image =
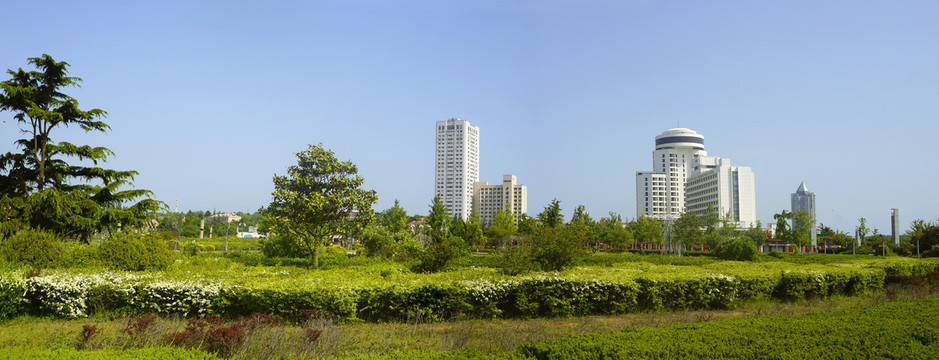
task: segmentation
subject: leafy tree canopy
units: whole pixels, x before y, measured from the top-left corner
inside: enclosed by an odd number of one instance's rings
[[[561,212],[560,201],[554,198],[549,205],[545,207],[544,211],[538,214],[538,218],[542,223],[542,225],[546,227],[555,228],[559,226],[564,224],[563,218],[563,214]]]
[[[273,199],[266,211],[273,232],[304,249],[314,257],[314,267],[318,266],[319,250],[326,243],[330,242],[332,236],[352,233],[362,229],[370,223],[373,217],[371,206],[377,201],[376,191],[363,189],[364,178],[358,174],[356,165],[349,161],[338,161],[333,152],[324,148],[320,145],[308,145],[306,150],[297,153],[297,164],[289,167],[285,176],[273,176],[274,188]]]

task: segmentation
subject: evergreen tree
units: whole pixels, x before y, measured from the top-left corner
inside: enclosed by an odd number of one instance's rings
[[[64,236],[86,241],[96,232],[104,230],[111,231],[123,226],[139,226],[147,223],[150,214],[160,208],[161,203],[149,198],[153,193],[144,189],[121,189],[130,185],[137,172],[107,169],[97,166],[115,154],[107,148],[72,144],[65,141],[54,141],[53,135],[65,127],[76,126],[88,132],[107,132],[111,127],[99,119],[108,114],[102,109],[81,110],[77,100],[63,93],[64,88],[80,85],[81,78],[67,76],[69,63],[56,61],[50,56],[45,54],[40,57],[27,59],[40,71],[8,70],[12,78],[0,84],[0,111],[11,111],[27,137],[14,142],[21,152],[9,152],[0,156],[0,208],[5,219],[0,226],[0,233],[10,233],[29,227],[50,230]],[[90,166],[71,164],[66,159],[75,159],[90,162]]]

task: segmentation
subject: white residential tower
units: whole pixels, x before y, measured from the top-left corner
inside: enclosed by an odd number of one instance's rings
[[[468,121],[457,119],[436,122],[435,195],[446,206],[451,217],[459,216],[466,221],[472,210],[474,185],[479,179],[479,129]]]

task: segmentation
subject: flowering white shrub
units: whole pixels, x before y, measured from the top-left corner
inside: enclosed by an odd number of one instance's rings
[[[209,284],[192,281],[158,281],[140,286],[136,305],[145,312],[151,312],[169,314],[181,314],[185,316],[202,316],[207,315],[213,300],[219,296],[222,287],[218,284]]]

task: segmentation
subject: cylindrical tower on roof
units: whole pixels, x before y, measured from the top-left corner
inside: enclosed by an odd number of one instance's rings
[[[656,150],[674,148],[691,148],[697,150],[704,150],[704,139],[703,135],[698,134],[693,130],[685,128],[674,128],[665,131],[660,135],[655,137]]]

